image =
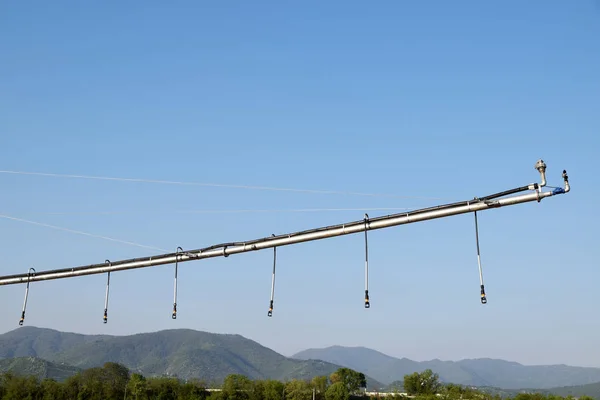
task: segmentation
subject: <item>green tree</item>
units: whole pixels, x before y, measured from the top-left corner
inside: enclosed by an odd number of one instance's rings
[[[366,378],[364,374],[356,371],[349,368],[340,368],[330,375],[330,380],[332,384],[342,382],[346,387],[347,391],[351,394],[355,394],[362,388],[366,388]]]
[[[65,398],[63,391],[63,385],[62,385],[54,380],[50,379],[44,379],[40,384],[41,396],[42,400],[61,400]]]
[[[346,385],[342,381],[338,381],[329,386],[325,394],[325,400],[347,400],[350,398],[350,394]]]
[[[205,389],[205,384],[197,380],[191,380],[181,385],[178,396],[177,400],[203,400],[208,397],[208,393]]]
[[[223,400],[224,398],[223,394],[222,392],[218,392],[214,391],[216,392],[209,392],[209,394],[206,400]]]
[[[264,398],[265,386],[265,382],[261,380],[256,380],[251,383],[251,387],[249,391],[249,400],[263,400]]]
[[[174,378],[166,377],[159,377],[147,379],[148,389],[148,398],[151,398],[153,400],[177,400],[178,393],[180,384],[178,379]]]
[[[275,380],[266,380],[264,383],[264,400],[283,400],[285,386],[282,382]]]
[[[130,396],[135,400],[147,400],[148,387],[148,383],[145,377],[140,374],[135,373],[131,375],[126,387],[127,391],[127,395]]]
[[[325,394],[327,390],[329,382],[329,380],[327,376],[315,376],[311,381],[311,385],[316,391],[316,397],[318,400],[322,400],[325,396]]]
[[[39,383],[36,377],[24,377],[11,374],[6,374],[3,380],[4,393],[2,399],[3,400],[34,400],[41,398],[40,393]]]
[[[123,399],[129,378],[129,369],[120,364],[112,362],[106,362],[102,368],[102,375],[101,377],[104,388],[103,392],[104,392],[105,399]]]
[[[438,374],[433,373],[432,369],[428,369],[420,373],[416,372],[412,374],[404,376],[403,387],[408,395],[430,395],[439,393],[441,386]]]
[[[231,374],[226,377],[223,384],[222,393],[224,398],[228,400],[248,400],[250,396],[250,392],[252,391],[252,381],[244,375],[238,374]]]
[[[69,400],[74,399],[78,399],[79,395],[79,392],[81,384],[81,373],[76,374],[76,375],[69,377],[66,381],[61,384],[64,398]]]
[[[79,390],[77,400],[104,400],[108,398],[104,392],[104,385],[103,372],[102,368],[96,367],[85,370],[81,373]]]
[[[287,382],[285,386],[285,396],[286,400],[312,400],[312,389],[309,384],[305,381],[294,379],[294,380]]]

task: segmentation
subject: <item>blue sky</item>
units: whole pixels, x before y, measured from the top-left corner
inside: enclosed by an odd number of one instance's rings
[[[421,207],[480,196],[537,181],[536,159],[547,161],[549,184],[560,185],[562,168],[568,169],[573,189],[567,196],[480,213],[480,240],[489,304],[480,305],[472,214],[370,232],[371,310],[363,309],[363,237],[356,235],[279,248],[274,317],[267,319],[272,255],[271,250],[180,265],[179,319],[171,320],[173,265],[112,274],[108,325],[101,324],[106,276],[93,276],[32,284],[25,324],[85,333],[127,334],[174,328],[239,333],[287,355],[306,348],[334,345],[365,346],[396,356],[419,360],[494,357],[530,364],[559,363],[600,366],[598,268],[597,156],[600,145],[600,5],[593,1],[539,1],[521,2],[319,2],[178,2],[136,2],[3,4],[0,19],[0,169],[5,170],[392,194],[405,197],[373,197],[58,178],[0,173],[0,214],[164,248],[198,248],[221,242],[244,240],[359,219],[367,208]],[[155,251],[0,218],[0,274],[60,268],[149,255]],[[0,287],[0,332],[16,329],[25,289],[22,285]],[[354,211],[238,213],[182,213],[193,210],[291,209],[358,208]],[[388,212],[368,211],[372,217]]]

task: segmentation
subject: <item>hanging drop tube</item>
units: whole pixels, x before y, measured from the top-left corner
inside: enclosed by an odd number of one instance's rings
[[[108,315],[107,317],[108,303],[109,295],[110,275],[110,271],[108,271],[107,276],[107,282],[105,296],[104,312],[103,319],[103,323],[106,324]],[[110,266],[111,262],[108,260],[104,261]]]
[[[24,323],[26,309],[28,297],[29,287],[30,283],[30,279],[29,279],[33,270],[33,272],[34,277],[36,272],[34,268],[29,268],[27,275],[28,275],[28,279],[27,281],[24,300],[21,317],[19,321],[19,325],[22,326]]]
[[[272,277],[271,288],[270,303],[268,313],[268,317],[272,317],[273,310],[274,306],[274,290],[275,284],[276,262],[276,247],[274,247],[273,250],[273,262]]]
[[[476,242],[477,254],[477,258],[479,271],[481,298],[481,303],[486,305],[487,301],[484,285],[482,270],[479,241],[478,226],[477,212],[474,212],[475,224]]]
[[[174,298],[173,302],[172,319],[176,319],[177,317],[177,284],[178,272],[179,252],[183,252],[183,250],[181,247],[177,247],[176,252],[175,266],[174,285]]]
[[[370,308],[369,289],[369,278],[368,255],[368,247],[367,232],[369,228],[368,224],[369,218],[368,214],[365,213],[364,221],[365,225],[364,231],[365,237],[365,297],[364,301],[365,301],[364,308]]]

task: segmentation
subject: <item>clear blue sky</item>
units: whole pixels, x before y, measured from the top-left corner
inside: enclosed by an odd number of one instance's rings
[[[2,214],[164,248],[197,248],[225,241],[250,239],[363,218],[363,211],[198,214],[174,213],[184,210],[417,207],[470,198],[538,181],[533,165],[539,157],[547,161],[549,184],[560,185],[562,168],[569,170],[573,189],[568,196],[480,213],[482,259],[489,303],[480,305],[472,214],[370,232],[372,309],[363,309],[363,237],[358,235],[279,248],[274,318],[267,318],[272,252],[267,251],[183,264],[180,269],[179,318],[171,320],[173,265],[112,274],[108,325],[102,325],[105,275],[32,284],[25,324],[84,333],[127,334],[173,328],[239,333],[287,355],[308,347],[357,344],[411,359],[493,357],[533,364],[556,363],[600,366],[598,207],[598,161],[600,118],[600,4],[596,1],[536,1],[496,2],[301,2],[180,2],[176,5],[155,1],[83,3],[70,2],[4,3],[0,14],[0,169],[9,170],[396,194],[416,198],[382,198],[84,180],[0,174],[0,210]],[[75,266],[157,253],[150,250],[0,218],[1,274]],[[0,332],[17,328],[25,286],[0,287]],[[121,211],[103,216],[99,211]]]

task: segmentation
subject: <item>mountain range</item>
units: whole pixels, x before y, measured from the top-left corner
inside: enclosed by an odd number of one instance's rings
[[[61,332],[55,330],[33,327],[23,327],[0,335],[0,358],[2,363],[18,362],[21,367],[12,370],[23,370],[24,357],[35,358],[32,362],[37,365],[26,367],[25,371],[53,368],[57,365],[73,367],[73,374],[77,370],[100,366],[107,362],[117,362],[136,372],[141,373],[146,376],[176,376],[182,379],[199,378],[208,383],[220,383],[228,374],[241,374],[253,379],[275,379],[283,381],[291,379],[302,379],[320,375],[329,375],[340,367],[320,360],[299,360],[288,358],[253,341],[239,335],[210,333],[185,329],[168,330],[124,336],[89,335]],[[367,377],[368,387],[383,387],[383,384]],[[42,361],[51,362],[44,367]],[[17,358],[21,360],[8,360]]]
[[[68,365],[56,363],[34,357],[16,357],[18,358],[0,359],[0,373],[4,373],[11,372],[26,376],[34,376],[41,380],[49,378],[61,381],[81,371],[81,369]]]
[[[404,375],[429,369],[439,374],[441,381],[511,392],[517,389],[529,388],[533,391],[586,394],[600,398],[600,368],[573,367],[564,365],[526,366],[515,362],[493,359],[472,359],[457,361],[434,360],[419,362],[404,358],[396,358],[368,348],[335,346],[319,349],[308,349],[288,358],[243,336],[231,334],[218,334],[185,329],[168,330],[124,336],[86,335],[33,327],[22,327],[0,335],[0,372],[12,371],[18,373],[62,380],[84,369],[100,366],[109,361],[119,363],[146,376],[176,376],[183,379],[199,378],[209,384],[218,384],[229,374],[243,374],[252,379],[275,379],[283,381],[330,374],[340,367],[347,367],[364,373],[367,377],[368,388],[380,390],[403,380]]]
[[[442,361],[437,359],[429,361],[418,362],[405,358],[395,358],[374,350],[362,347],[352,347],[333,346],[325,348],[304,350],[292,356],[292,358],[304,360],[321,360],[358,370],[385,384],[390,384],[395,381],[401,381],[405,374],[430,369],[439,374],[441,381],[473,386],[487,386],[505,389],[520,389],[525,388],[546,389],[567,386],[582,385],[600,382],[600,368],[577,367],[564,365],[527,366],[514,362],[486,358],[455,361]]]

